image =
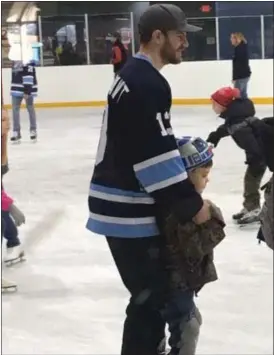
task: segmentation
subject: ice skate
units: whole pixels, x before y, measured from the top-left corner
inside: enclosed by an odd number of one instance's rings
[[[18,132],[14,131],[10,140],[11,140],[12,143],[16,144],[20,144],[21,142],[21,136],[20,132]]]
[[[25,256],[24,250],[23,252],[21,245],[11,248],[7,248],[7,254],[5,258],[4,259],[4,263],[5,263],[7,267],[9,267],[13,265],[24,261],[25,260],[24,256]]]
[[[256,224],[260,222],[260,217],[259,219],[261,209],[259,208],[252,210],[248,212],[241,218],[237,220],[237,222],[238,224],[243,226],[244,225]]]
[[[17,290],[17,286],[14,282],[7,280],[3,278],[1,280],[1,291],[6,293],[9,292],[16,292]]]
[[[36,141],[37,143],[37,132],[35,130],[31,130],[30,133],[30,138],[31,142],[35,143]]]
[[[236,221],[240,219],[248,212],[246,208],[243,208],[241,211],[233,215],[232,216],[233,220],[237,220]]]

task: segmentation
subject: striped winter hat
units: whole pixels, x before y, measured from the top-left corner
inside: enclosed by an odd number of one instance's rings
[[[212,160],[213,154],[212,147],[205,141],[202,138],[186,136],[178,139],[177,140],[178,147],[185,166],[187,170],[191,170],[203,165]]]

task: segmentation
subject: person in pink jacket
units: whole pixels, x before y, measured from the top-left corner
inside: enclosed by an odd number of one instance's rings
[[[18,236],[18,231],[17,227],[25,223],[25,217],[23,213],[15,206],[12,198],[7,195],[2,186],[1,191],[1,219],[3,223],[2,233],[2,237],[4,236],[7,241],[7,255],[4,261],[8,263],[9,262],[13,262],[19,260],[23,257],[24,253],[21,247],[20,240]]]

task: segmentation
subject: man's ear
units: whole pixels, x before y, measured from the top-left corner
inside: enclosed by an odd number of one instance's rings
[[[159,44],[162,42],[162,38],[163,34],[160,30],[155,30],[152,34],[152,41],[153,39],[154,43]]]

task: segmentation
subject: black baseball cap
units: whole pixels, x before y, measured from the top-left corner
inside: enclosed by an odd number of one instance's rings
[[[180,7],[170,4],[156,4],[149,7],[142,15],[139,21],[138,27],[140,35],[151,35],[155,30],[159,30],[165,33],[169,31],[174,30],[181,32],[197,32],[203,29],[193,25],[188,24],[185,14]]]

